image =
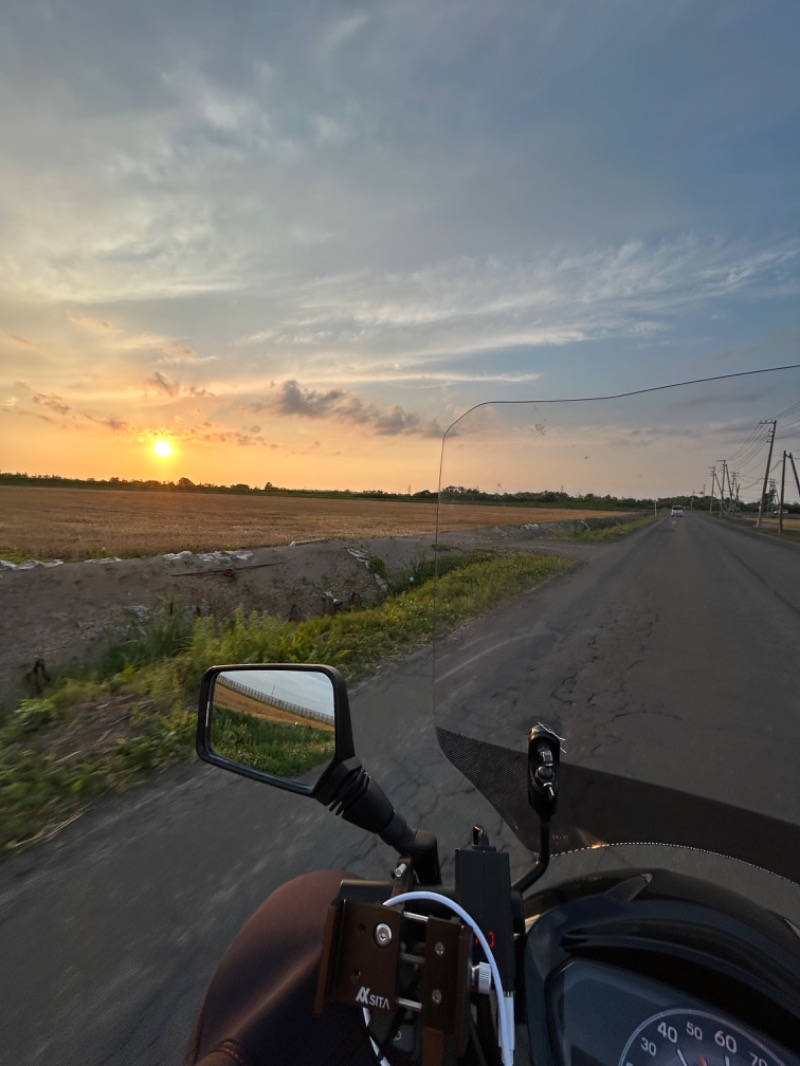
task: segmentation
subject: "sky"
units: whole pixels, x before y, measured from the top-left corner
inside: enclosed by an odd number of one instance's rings
[[[655,4],[634,0],[419,0],[370,2],[154,0],[35,0],[2,6],[0,24],[0,470],[67,475],[412,492],[436,487],[442,431],[477,402],[603,394],[800,360],[800,7],[795,0],[711,0]],[[695,481],[716,458],[698,446]],[[753,407],[748,426],[775,412]],[[168,441],[171,455],[155,455],[157,440]]]
[[[694,505],[690,497],[735,497],[746,503],[756,502],[774,486],[773,503],[795,504],[800,495],[800,423],[800,365],[788,368],[741,371],[681,385],[660,386],[617,396],[586,399],[488,402],[465,413],[447,432],[441,468],[442,488],[477,487],[492,493],[551,490],[582,496],[589,493],[651,500],[669,498]],[[442,498],[458,500],[458,493],[443,491]],[[771,417],[758,419],[757,412],[769,413]],[[786,452],[796,461],[783,460]]]

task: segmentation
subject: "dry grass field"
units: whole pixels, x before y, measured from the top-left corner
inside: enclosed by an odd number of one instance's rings
[[[294,541],[429,534],[435,530],[436,508],[435,503],[356,499],[143,492],[18,486],[0,487],[0,557],[18,561],[25,558],[75,560],[101,556],[140,557],[184,550],[200,551],[264,547],[289,544]],[[448,508],[443,528],[448,530],[577,519],[581,511],[537,508],[465,505]],[[586,511],[596,517],[612,512]]]
[[[800,539],[800,515],[792,515],[784,516],[783,525],[783,531],[781,532],[778,517],[767,516],[762,521],[762,529],[767,532],[780,536],[793,541]],[[755,516],[748,515],[742,520],[748,525],[755,529],[757,525],[757,520]]]

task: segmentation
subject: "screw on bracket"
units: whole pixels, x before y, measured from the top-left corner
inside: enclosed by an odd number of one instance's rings
[[[374,934],[374,939],[379,948],[387,948],[391,943],[393,938],[391,929],[386,923],[380,923],[375,927]]]

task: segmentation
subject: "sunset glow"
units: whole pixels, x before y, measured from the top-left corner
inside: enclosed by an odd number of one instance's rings
[[[140,0],[133,19],[126,4],[12,5],[20,15],[0,15],[0,82],[2,145],[0,231],[0,434],[4,470],[46,475],[400,491],[434,488],[442,432],[472,406],[490,401],[608,395],[731,371],[794,363],[800,329],[800,236],[795,199],[800,180],[799,4],[778,0],[770,4],[510,3],[500,18],[484,4],[253,4],[199,5]],[[700,485],[707,473],[702,462],[691,476]]]

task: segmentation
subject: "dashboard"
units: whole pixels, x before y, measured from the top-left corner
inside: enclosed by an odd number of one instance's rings
[[[646,977],[592,961],[577,960],[567,964],[552,982],[550,993],[550,1028],[561,1062],[579,1066],[704,1066],[800,1066],[800,1057],[739,1020],[738,1016],[719,1009],[710,1009],[708,1002]]]
[[[535,902],[539,913],[529,911],[528,933],[524,948],[525,999],[532,1062],[539,1066],[800,1066],[800,933],[791,924],[724,889],[664,871],[629,871],[613,879],[583,879]]]

